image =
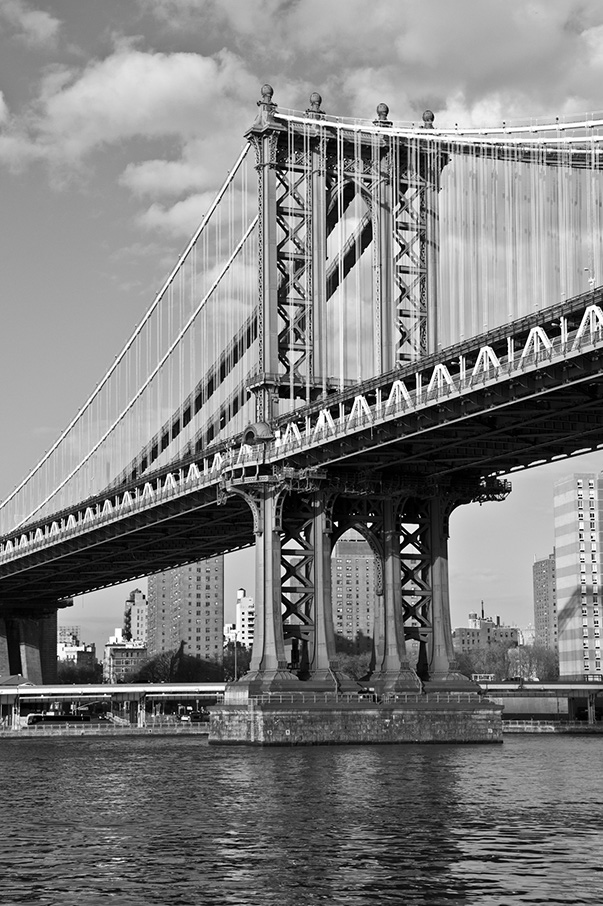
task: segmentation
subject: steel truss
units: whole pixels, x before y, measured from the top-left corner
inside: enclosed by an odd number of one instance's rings
[[[229,492],[244,498],[254,513],[254,528],[257,537],[256,636],[250,673],[240,682],[252,693],[271,691],[294,691],[300,679],[304,690],[342,691],[355,687],[340,671],[335,646],[331,576],[331,555],[335,541],[353,527],[368,541],[376,559],[378,575],[373,657],[368,682],[378,690],[396,693],[436,687],[465,688],[469,682],[456,672],[448,603],[447,541],[449,516],[454,507],[475,499],[501,499],[509,490],[496,483],[489,494],[481,481],[443,488],[426,483],[421,494],[415,484],[396,493],[361,482],[354,489],[349,482],[338,488],[337,478],[314,478],[292,472],[261,485],[233,485]],[[418,642],[416,670],[411,667],[406,642]]]
[[[287,127],[279,121],[271,90],[263,93],[258,118],[246,135],[256,151],[259,199],[259,292],[258,325],[260,358],[257,373],[248,385],[256,395],[257,421],[269,421],[276,413],[277,400],[289,400],[283,411],[288,411],[296,398],[308,403],[330,389],[327,358],[327,306],[343,281],[358,268],[364,252],[372,246],[373,300],[375,339],[374,367],[376,373],[419,358],[429,351],[428,320],[430,306],[435,305],[435,290],[428,287],[429,252],[435,248],[434,213],[435,198],[443,157],[424,148],[411,152],[400,137],[332,131],[319,120]],[[364,214],[343,243],[327,262],[327,240],[357,200]]]

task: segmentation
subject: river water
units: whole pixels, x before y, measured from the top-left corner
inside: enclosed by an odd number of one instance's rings
[[[603,737],[507,736],[502,746],[407,745],[382,747],[334,747],[261,749],[209,747],[200,737],[0,739],[0,904],[120,904],[278,906],[414,904],[488,906],[519,904],[603,904]]]

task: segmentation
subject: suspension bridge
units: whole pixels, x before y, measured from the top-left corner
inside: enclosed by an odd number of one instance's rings
[[[470,684],[455,669],[449,612],[447,550],[449,513],[458,505],[507,497],[509,473],[603,446],[601,354],[603,339],[603,193],[602,164],[603,118],[536,121],[485,129],[439,129],[428,110],[419,123],[395,123],[382,103],[373,121],[326,115],[317,93],[304,113],[277,107],[270,86],[265,86],[243,148],[201,224],[123,350],[43,459],[0,505],[0,664],[52,681],[55,614],[72,596],[207,557],[256,545],[256,632],[250,673],[237,685],[242,694],[348,692],[351,684],[339,671],[334,644],[330,559],[333,542],[351,527],[368,539],[376,558],[380,579],[371,685],[386,694],[467,690]],[[416,671],[408,663],[407,640],[417,640],[421,651]],[[285,647],[290,642],[295,652],[294,670]]]

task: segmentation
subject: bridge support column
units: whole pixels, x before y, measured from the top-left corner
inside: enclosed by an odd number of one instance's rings
[[[256,565],[255,594],[255,625],[253,649],[249,672],[230,687],[231,697],[260,694],[264,692],[292,690],[300,681],[288,670],[283,633],[281,597],[281,546],[280,533],[277,528],[277,510],[282,506],[281,489],[270,486],[261,489],[255,499]]]
[[[0,618],[0,676],[7,676],[11,674],[10,667],[8,637],[7,622],[5,618]]]
[[[310,668],[310,678],[304,685],[304,689],[311,691],[337,692],[358,691],[358,684],[341,674],[335,648],[335,638],[332,607],[331,562],[331,521],[329,512],[330,504],[329,495],[319,491],[313,494],[313,520],[311,534],[313,545],[313,618],[314,630]]]
[[[57,651],[57,641],[58,637],[57,622],[57,610],[42,613],[38,618],[40,637],[39,645],[43,682],[48,684],[56,683],[58,676]]]
[[[383,502],[383,526],[382,530],[383,564],[383,614],[381,619],[375,622],[376,671],[370,679],[370,685],[382,693],[391,693],[411,691],[416,692],[421,690],[421,682],[409,663],[406,648],[403,620],[400,553],[400,537],[397,528],[397,520],[399,501],[388,499]],[[381,636],[377,640],[378,630]]]
[[[26,680],[35,684],[43,684],[42,663],[40,649],[40,629],[39,622],[35,618],[21,617],[16,620],[19,634],[19,646],[21,665],[21,673]]]
[[[48,602],[43,609],[24,610],[21,605],[17,608],[10,608],[4,617],[0,618],[0,674],[20,674],[28,681],[39,684],[44,683],[48,684],[55,683],[57,679],[57,608],[61,603]]]
[[[446,500],[438,495],[428,500],[431,595],[431,610],[432,640],[428,670],[428,678],[424,683],[426,691],[449,690],[475,690],[475,684],[467,677],[458,672],[453,648],[450,612],[448,559],[448,525],[449,513]]]

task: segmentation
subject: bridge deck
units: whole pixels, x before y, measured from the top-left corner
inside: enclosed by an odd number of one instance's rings
[[[234,489],[257,487],[265,482],[282,481],[295,490],[323,476],[344,495],[350,486],[371,485],[371,492],[428,493],[435,486],[505,474],[603,445],[602,309],[603,291],[597,290],[427,359],[328,398],[277,421],[278,437],[253,447],[215,448],[112,491],[0,539],[0,601],[7,604],[64,597],[134,579],[182,563],[251,545],[255,541],[252,511]],[[486,349],[490,350],[499,366],[479,369]],[[591,312],[591,330],[584,328]]]

